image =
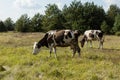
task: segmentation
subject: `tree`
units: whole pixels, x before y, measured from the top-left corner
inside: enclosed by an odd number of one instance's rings
[[[0,23],[0,32],[6,32],[7,30],[7,29],[3,22],[1,20]]]
[[[114,26],[112,29],[114,33],[120,31],[120,14],[119,14],[115,17],[115,21]]]
[[[65,18],[66,21],[65,26],[66,28],[73,29],[80,29],[80,27],[82,24],[84,20],[83,20],[82,16],[83,10],[83,6],[81,2],[82,1],[78,1],[74,0],[70,5],[68,8],[66,5],[64,5],[63,10],[63,14]]]
[[[56,4],[51,4],[53,5],[49,4],[45,7],[47,8],[45,12],[45,15],[43,19],[43,29],[46,31],[53,29],[63,29],[64,27],[63,22],[64,24],[64,18],[61,13],[61,11]]]
[[[87,2],[83,5],[81,2],[81,1],[74,0],[70,5],[71,6],[67,7],[66,4],[63,9],[63,14],[65,18],[67,26],[67,28],[74,29],[78,29],[82,32],[83,32],[87,29],[101,29],[101,27],[100,27],[102,23],[105,18],[105,12],[103,8],[96,5],[95,6],[93,2],[91,3]]]
[[[86,2],[84,5],[83,17],[85,20],[84,24],[87,28],[88,25],[90,29],[100,29],[101,24],[105,18],[105,13],[103,8],[96,5],[95,6],[93,2],[91,3]]]
[[[11,18],[7,18],[4,22],[5,25],[8,31],[13,31],[14,29],[14,23]]]
[[[110,6],[107,12],[106,21],[109,26],[109,30],[112,34],[112,31],[111,31],[114,25],[116,15],[119,14],[120,14],[120,8],[118,7],[116,6],[118,5],[110,5]]]
[[[36,14],[35,14],[33,18],[31,20],[32,26],[34,30],[34,32],[38,32],[43,31],[42,28],[43,24],[42,26],[42,22],[43,16],[38,13]]]
[[[110,33],[109,32],[109,28],[108,30],[109,27],[106,22],[107,21],[103,21],[103,23],[101,25],[101,30],[106,34]]]
[[[30,18],[29,19],[27,14],[25,14],[21,16],[16,22],[15,26],[15,30],[21,32],[29,32],[33,31],[33,27],[32,29]]]

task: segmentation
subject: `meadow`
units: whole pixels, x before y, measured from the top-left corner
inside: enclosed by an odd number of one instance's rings
[[[54,54],[52,54],[52,57],[49,57],[49,49],[45,47],[43,47],[38,55],[32,55],[32,47],[34,42],[37,41],[38,41],[43,37],[44,33],[19,33],[9,32],[5,33],[0,33],[0,80],[120,80],[120,37],[111,35],[108,36],[107,34],[105,37],[104,48],[103,50],[99,50],[98,47],[98,42],[96,41],[93,42],[93,48],[89,48],[86,44],[84,48],[81,48],[81,57],[79,58],[77,53],[73,59],[72,56],[72,50],[68,47],[63,48],[57,47],[57,51],[58,59],[55,59]],[[80,36],[79,40],[79,42],[81,38]]]

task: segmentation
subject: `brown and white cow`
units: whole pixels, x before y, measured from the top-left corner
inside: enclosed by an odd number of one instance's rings
[[[78,44],[78,37],[80,36],[80,32],[78,30],[72,31],[74,30],[54,30],[52,31],[48,31],[44,36],[39,42],[35,42],[33,48],[33,54],[37,54],[40,50],[41,47],[44,46],[48,47],[50,50],[50,57],[53,50],[55,54],[55,58],[56,56],[57,58],[56,49],[57,46],[62,47],[66,47],[70,46],[73,51],[73,58],[76,52],[77,51],[80,57],[80,48]]]
[[[84,33],[82,40],[80,41],[81,43],[81,47],[83,47],[86,41],[88,44],[88,40],[90,43],[90,47],[92,47],[92,40],[98,40],[99,42],[99,48],[102,49],[103,47],[104,38],[103,37],[103,32],[100,30],[86,30]]]

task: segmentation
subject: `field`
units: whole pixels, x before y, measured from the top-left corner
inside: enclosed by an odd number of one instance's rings
[[[77,53],[73,59],[72,57],[72,52],[69,47],[63,48],[57,48],[57,51],[58,59],[56,59],[54,58],[54,54],[52,54],[52,57],[49,57],[49,49],[48,49],[45,47],[43,47],[38,55],[32,55],[32,48],[33,44],[35,41],[39,41],[43,36],[45,34],[41,33],[20,33],[9,32],[5,33],[0,33],[0,80],[120,80],[120,37],[116,36],[105,36],[104,48],[103,50],[99,50],[98,47],[98,43],[97,41],[93,42],[93,48],[86,47],[88,46],[86,44],[84,48],[81,48],[81,57],[79,58]],[[81,39],[80,37],[79,41]]]

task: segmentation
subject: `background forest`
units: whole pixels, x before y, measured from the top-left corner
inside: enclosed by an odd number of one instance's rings
[[[52,30],[57,29],[77,29],[81,31],[83,33],[85,30],[90,29],[100,29],[106,34],[116,34],[120,33],[120,8],[116,5],[112,4],[107,11],[104,10],[102,6],[98,6],[94,4],[94,2],[91,3],[87,2],[83,4],[79,1],[73,0],[69,6],[65,5],[64,6],[62,10],[60,10],[56,4],[49,4],[44,7],[46,7],[45,14],[36,13],[31,19],[27,14],[20,15],[22,16],[19,18],[14,22],[10,17],[8,18],[4,21],[0,21],[0,32],[12,31],[23,32],[45,32],[52,29]]]

